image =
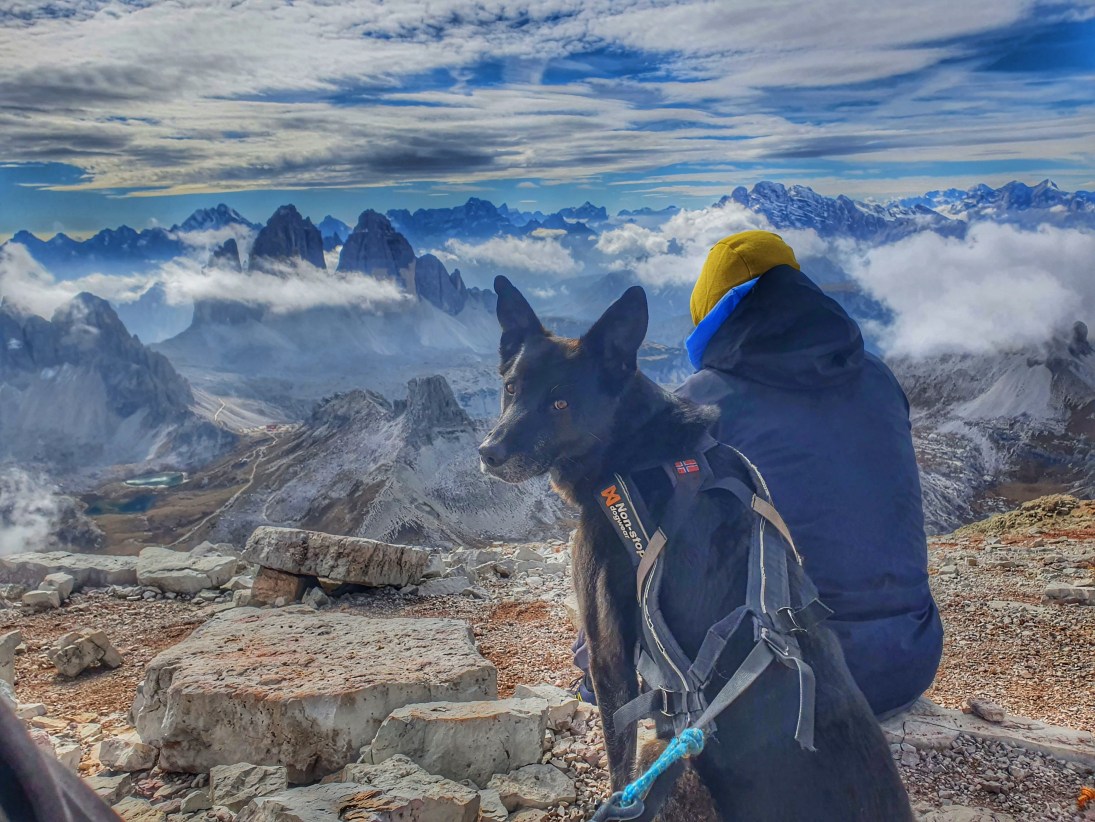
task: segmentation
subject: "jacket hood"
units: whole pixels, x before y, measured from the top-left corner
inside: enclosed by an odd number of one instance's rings
[[[826,295],[803,273],[788,265],[779,265],[764,273],[712,336],[698,357],[703,366],[776,387],[796,389],[818,388],[841,384],[854,378],[861,370],[865,355],[862,335],[857,324],[836,301]]]

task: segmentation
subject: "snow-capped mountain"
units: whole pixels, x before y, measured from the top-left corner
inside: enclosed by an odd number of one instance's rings
[[[1029,225],[1045,223],[1075,227],[1095,227],[1095,193],[1085,191],[1063,192],[1053,181],[1046,179],[1032,187],[1015,180],[997,189],[981,184],[967,190],[951,189],[929,192],[922,196],[899,201],[901,205],[915,204],[925,206],[945,215],[968,221],[983,219]]]
[[[563,505],[542,480],[516,487],[494,480],[479,472],[477,447],[486,430],[464,412],[444,377],[435,376],[410,380],[404,400],[390,402],[375,392],[357,390],[331,397],[319,403],[300,429],[270,449],[248,493],[242,496],[218,519],[212,538],[240,542],[258,525],[295,526],[412,544],[476,544],[488,539],[527,539],[564,532]]]
[[[164,262],[191,253],[196,246],[205,246],[203,239],[234,229],[246,233],[259,228],[227,205],[221,204],[211,208],[198,209],[182,222],[168,229],[154,227],[138,231],[126,225],[102,230],[86,240],[76,240],[60,232],[46,241],[27,231],[18,231],[9,242],[22,244],[35,260],[60,279],[73,279],[93,273],[122,274],[147,271]]]
[[[351,227],[342,221],[328,214],[316,225],[322,235],[324,251],[330,251],[342,245],[349,236],[352,231]]]
[[[926,513],[931,529],[938,533],[973,520],[987,512],[1007,509],[1026,499],[1060,491],[1087,496],[1095,493],[1095,359],[1086,324],[1078,323],[1042,347],[984,355],[950,355],[918,360],[897,359],[891,363],[909,397],[913,415],[914,434],[922,470]]]
[[[164,356],[151,351],[129,333],[108,302],[85,292],[57,310],[50,321],[8,303],[0,307],[0,456],[56,470],[75,471],[124,463],[185,466],[205,463],[233,444],[233,436],[200,418],[190,410],[195,400],[189,385]]]

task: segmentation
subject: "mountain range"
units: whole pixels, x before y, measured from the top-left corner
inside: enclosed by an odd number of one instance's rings
[[[13,301],[0,305],[0,457],[71,473],[123,463],[188,467],[206,463],[234,444],[235,436],[196,415],[191,409],[195,402],[191,387],[164,356],[151,351],[129,333],[108,302],[84,292],[62,306],[48,320],[20,309]]]

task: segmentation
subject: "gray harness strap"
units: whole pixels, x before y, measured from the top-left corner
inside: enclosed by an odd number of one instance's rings
[[[614,727],[621,730],[645,717],[654,716],[660,729],[677,734],[689,726],[713,732],[716,718],[762,676],[774,661],[797,671],[799,701],[795,738],[804,749],[813,750],[815,676],[803,658],[796,634],[807,631],[832,612],[818,600],[814,586],[804,577],[798,609],[792,601],[788,568],[788,554],[802,564],[787,526],[772,503],[770,494],[759,471],[740,452],[706,437],[694,458],[663,465],[675,488],[657,529],[642,521],[650,519],[638,491],[618,474],[601,493],[602,507],[635,561],[642,630],[636,660],[637,672],[647,690],[613,714]],[[687,518],[697,494],[716,489],[732,492],[754,516],[751,530],[746,603],[710,627],[693,661],[683,652],[661,614],[658,595],[665,564],[660,561],[673,534]],[[747,622],[752,628],[754,647],[709,703],[704,693],[716,672],[716,666],[728,642]],[[753,487],[732,476],[716,476],[706,456],[714,449],[725,449],[745,466]]]

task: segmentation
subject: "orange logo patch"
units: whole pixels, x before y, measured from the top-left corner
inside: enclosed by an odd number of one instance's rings
[[[621,497],[618,492],[617,486],[613,485],[605,489],[601,493],[605,500],[606,505],[613,506],[621,501]]]

